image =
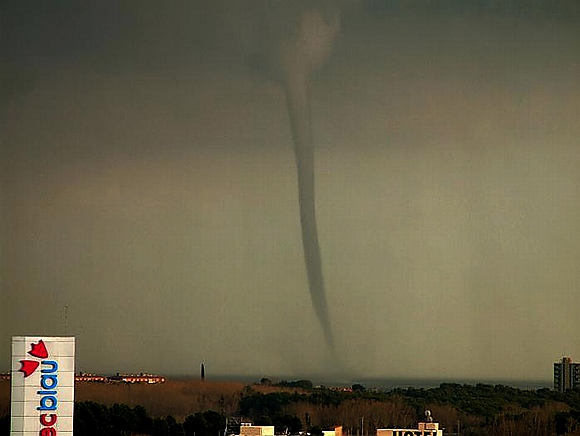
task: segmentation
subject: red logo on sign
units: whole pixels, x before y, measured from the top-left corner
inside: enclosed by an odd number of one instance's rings
[[[31,345],[31,350],[27,353],[31,355],[31,356],[43,359],[48,357],[48,352],[44,343],[43,340],[39,340],[37,344],[33,343]],[[23,373],[25,378],[31,375],[37,369],[39,365],[39,361],[29,360],[20,360],[21,366],[22,367],[18,370]]]
[[[48,357],[48,353],[45,345],[42,339],[36,344],[32,343],[31,346],[31,350],[27,353],[35,357],[41,358],[43,359]]]
[[[22,367],[18,370],[24,373],[24,378],[28,377],[29,376],[37,369],[39,365],[39,361],[25,360],[20,360],[21,366]]]

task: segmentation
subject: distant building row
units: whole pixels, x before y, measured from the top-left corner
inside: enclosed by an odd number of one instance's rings
[[[425,422],[419,422],[418,429],[376,429],[376,436],[443,436],[443,430],[439,428],[439,424],[431,421]],[[239,435],[229,435],[232,436],[275,436],[274,426],[255,426],[249,423],[241,423]],[[343,436],[342,426],[338,426],[331,430],[323,431],[323,436]],[[309,433],[300,433],[300,435],[305,435]]]
[[[110,382],[139,383],[155,384],[162,383],[166,381],[165,377],[149,374],[140,374],[136,375],[130,374],[117,374],[114,376],[107,376],[84,373],[75,374],[75,382],[99,382],[103,383]],[[10,373],[0,373],[0,380],[10,380],[11,377]]]
[[[117,374],[113,376],[106,376],[91,374],[80,373],[75,376],[75,382],[112,382],[137,383],[158,384],[166,381],[165,377],[151,374],[145,374],[141,373],[137,375],[131,374]]]
[[[241,423],[240,430],[238,435],[230,435],[233,436],[275,436],[274,426],[255,426],[250,423]],[[343,436],[342,426],[338,426],[331,430],[322,431],[324,436]]]

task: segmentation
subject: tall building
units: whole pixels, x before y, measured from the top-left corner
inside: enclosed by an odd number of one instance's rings
[[[563,357],[561,361],[554,363],[554,389],[562,392],[576,388],[580,388],[580,363],[573,363],[571,357]]]

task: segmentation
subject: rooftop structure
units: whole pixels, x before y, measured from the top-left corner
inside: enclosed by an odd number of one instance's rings
[[[165,377],[149,374],[141,374],[137,375],[129,374],[119,374],[109,378],[110,381],[114,381],[128,383],[143,383],[154,384],[161,383],[165,382]]]
[[[92,374],[84,373],[80,373],[75,375],[75,382],[106,382],[108,381],[108,377],[101,375]]]
[[[342,426],[338,426],[334,427],[334,430],[323,430],[323,435],[326,436],[343,436]]]
[[[433,422],[433,418],[431,417],[431,413],[428,409],[425,413],[426,418],[426,422],[418,422],[418,429],[377,429],[377,436],[443,436],[443,429],[439,429],[439,423]]]
[[[255,426],[251,424],[247,423],[242,423],[240,427],[240,436],[274,436],[274,426]]]

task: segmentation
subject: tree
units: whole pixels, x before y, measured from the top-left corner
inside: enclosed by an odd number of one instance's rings
[[[300,388],[302,389],[309,390],[313,389],[313,383],[309,380],[305,380],[289,381],[283,380],[278,383],[278,386],[284,387],[295,388]]]
[[[271,379],[265,377],[260,380],[260,384],[264,386],[272,386],[272,382]]]
[[[112,434],[112,429],[109,412],[107,407],[93,401],[75,403],[74,418],[74,429],[75,433],[90,436],[106,436]]]
[[[184,429],[182,424],[177,422],[175,418],[170,415],[166,417],[167,426],[169,431],[169,435],[172,436],[185,436],[185,434]]]
[[[312,436],[323,436],[324,434],[322,430],[319,426],[312,426],[309,431],[309,434]]]
[[[109,409],[109,415],[112,431],[117,434],[121,434],[124,432],[132,432],[137,430],[138,425],[136,412],[131,407],[125,404],[113,404]]]
[[[284,415],[279,415],[273,419],[273,423],[277,434],[282,433],[286,428],[290,434],[298,434],[302,429],[302,423],[299,417],[294,415],[286,414]]]
[[[188,416],[183,423],[183,428],[185,436],[202,435],[218,435],[225,427],[225,417],[222,415],[214,411],[204,411],[206,412],[201,412]]]
[[[8,436],[10,433],[10,415],[5,415],[1,417],[0,418],[0,435],[5,436],[3,435]]]
[[[168,422],[165,418],[154,418],[152,422],[152,430],[151,434],[154,436],[170,436],[170,430]]]

